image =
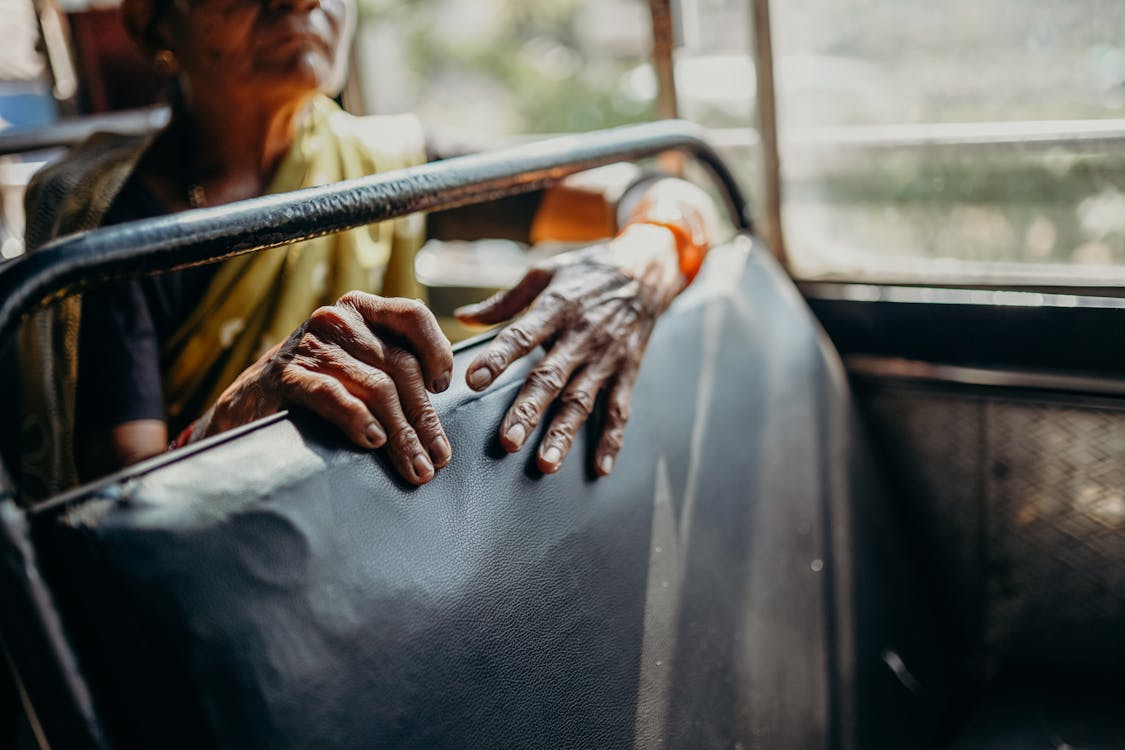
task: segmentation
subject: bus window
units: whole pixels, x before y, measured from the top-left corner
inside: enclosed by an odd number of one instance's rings
[[[968,0],[790,0],[772,5],[787,244],[796,273],[806,278],[861,278],[877,280],[1072,284],[1125,282],[1125,196],[1123,185],[1125,126],[1125,32],[1119,4],[1110,0],[1005,0],[984,3]]]

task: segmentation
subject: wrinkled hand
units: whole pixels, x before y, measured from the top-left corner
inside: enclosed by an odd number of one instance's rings
[[[224,392],[211,412],[209,433],[222,431],[275,412],[289,405],[304,406],[339,427],[358,446],[375,449],[387,445],[389,456],[400,476],[415,485],[431,480],[436,469],[448,464],[452,449],[426,391],[443,392],[451,381],[452,349],[431,312],[420,302],[350,291],[334,305],[317,309],[289,338],[266,353]]]
[[[554,401],[558,409],[538,447],[537,466],[545,473],[557,472],[572,445],[578,431],[590,416],[600,391],[607,390],[606,415],[594,456],[595,471],[602,476],[609,474],[622,444],[623,434],[629,416],[631,395],[647,342],[657,319],[683,284],[676,267],[674,239],[667,230],[657,227],[634,227],[608,244],[559,255],[534,266],[514,288],[456,312],[462,322],[491,325],[508,319],[529,307],[525,315],[501,331],[469,366],[466,382],[475,390],[485,389],[511,364],[543,344],[549,351],[533,369],[500,426],[500,442],[508,452],[518,452]]]

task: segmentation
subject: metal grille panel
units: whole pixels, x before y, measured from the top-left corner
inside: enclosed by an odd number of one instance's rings
[[[868,413],[901,485],[912,528],[954,611],[950,617],[968,643],[979,643],[1000,666],[1113,675],[1125,674],[1125,410],[1030,398],[991,398],[935,393],[907,387],[882,387],[867,394]]]

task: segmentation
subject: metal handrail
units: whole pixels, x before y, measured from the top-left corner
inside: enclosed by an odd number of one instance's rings
[[[546,140],[333,184],[93,230],[63,238],[0,267],[0,343],[13,332],[23,314],[43,304],[93,284],[200,265],[418,212],[446,209],[542,188],[576,172],[616,162],[639,159],[671,150],[687,151],[709,169],[721,188],[734,224],[743,231],[752,228],[745,202],[733,176],[704,138],[703,128],[681,121],[669,120]],[[15,494],[0,464],[0,496]]]
[[[110,132],[119,134],[144,135],[163,127],[168,121],[170,114],[167,105],[111,113],[70,118],[47,124],[32,126],[18,126],[0,130],[0,156],[4,156],[74,146],[96,132]]]

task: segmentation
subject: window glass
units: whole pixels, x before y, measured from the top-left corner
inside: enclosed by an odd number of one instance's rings
[[[465,137],[467,143],[488,143],[481,135],[496,136],[586,131],[653,119],[658,84],[651,63],[651,10],[647,0],[414,0],[361,0],[354,66],[360,95],[359,108],[372,113],[415,112],[433,134]],[[744,0],[672,0],[679,114],[714,129],[714,141],[747,188],[756,185],[752,148],[756,139],[749,126],[753,121],[754,68],[749,53],[748,3]]]
[[[772,3],[787,246],[796,271],[805,276],[874,276],[905,280],[1028,279],[1061,283],[1122,282],[1125,259],[1125,147],[1125,68],[1125,14],[1118,0],[788,0]]]
[[[499,135],[583,131],[650,119],[653,91],[628,85],[629,73],[643,63],[649,51],[649,10],[645,0],[416,0],[407,4],[395,0],[361,0],[356,55],[364,107],[374,113],[414,111],[432,128],[476,131]]]

